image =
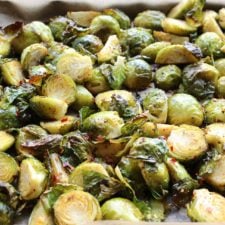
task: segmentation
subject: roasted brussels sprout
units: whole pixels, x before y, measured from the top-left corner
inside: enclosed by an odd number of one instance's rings
[[[169,98],[168,103],[168,123],[177,125],[182,124],[186,124],[198,126],[202,126],[201,125],[204,119],[203,110],[199,102],[192,96],[187,94],[181,94],[183,93],[179,94],[176,94]]]
[[[1,142],[0,148],[0,152],[6,151],[7,150],[14,144],[15,140],[14,136],[13,136],[10,134],[4,131],[0,131],[0,144]]]
[[[0,36],[0,50],[1,48],[0,52],[0,56],[3,57],[5,57],[9,55],[11,50],[11,46],[9,40],[8,40],[5,38]]]
[[[219,74],[218,70],[214,67],[208,64],[204,63],[196,63],[198,64],[193,64],[189,65],[184,68],[183,73],[182,79],[183,85],[186,91],[194,96],[199,99],[212,98],[215,92],[215,87]]]
[[[0,181],[8,182],[10,183],[14,180],[17,175],[19,171],[19,167],[17,163],[13,157],[3,152],[0,152],[0,165],[1,169],[0,174]]]
[[[220,77],[217,81],[216,89],[218,97],[223,98],[225,97],[225,75],[224,77]]]
[[[140,13],[135,17],[134,21],[134,25],[137,27],[142,27],[151,29],[156,30],[162,29],[161,28],[161,23],[164,18],[165,18],[165,14],[159,11],[149,10],[147,10]]]
[[[95,99],[96,104],[101,111],[117,111],[121,117],[125,118],[129,118],[134,116],[138,114],[141,110],[139,105],[136,101],[135,97],[131,94],[133,93],[123,90],[115,90],[113,91],[109,91],[98,94]]]
[[[1,201],[0,202],[0,223],[3,225],[8,225],[12,224],[15,214],[14,210],[5,203]]]
[[[181,126],[177,128],[172,130],[170,135],[167,140],[167,142],[169,149],[169,155],[180,161],[186,161],[193,160],[199,157],[205,153],[207,149],[207,143],[205,139],[204,132],[199,128],[194,126],[186,125],[181,125]]]
[[[38,160],[34,158],[27,158],[22,161],[20,167],[19,184],[18,188],[20,192],[22,198],[26,200],[34,199],[39,197],[45,189],[47,184],[48,178],[48,172],[41,162]]]
[[[118,112],[114,111],[102,111],[104,112],[100,112],[92,114],[92,115],[85,119],[82,125],[82,129],[86,132],[87,132],[92,136],[96,138],[100,136],[106,139],[111,139],[119,137],[121,134],[121,128],[124,124],[122,119],[119,116]]]
[[[158,87],[164,90],[168,90],[177,88],[179,85],[181,81],[181,77],[182,73],[180,68],[175,65],[169,65],[159,68],[156,72],[155,77],[155,81]]]
[[[139,209],[136,207],[134,203],[127,199],[121,198],[112,198],[104,203],[101,208],[102,212],[103,219],[108,220],[124,220],[128,221],[137,222],[142,220],[143,216]]]
[[[224,222],[225,220],[225,209],[224,211],[225,198],[222,196],[214,192],[210,192],[206,189],[197,189],[199,190],[194,190],[193,195],[193,197],[191,201],[187,206],[187,213],[190,218],[194,221],[201,222]]]
[[[225,62],[225,58],[223,58],[215,60],[214,65],[216,69],[217,69],[219,73],[219,77],[225,76],[224,68]]]
[[[156,88],[152,88],[147,91],[146,95],[143,99],[142,103],[144,111],[145,110],[147,110],[147,115],[150,121],[156,123],[166,123],[167,118],[168,106],[168,99],[165,92],[162,90]]]
[[[152,79],[152,67],[148,63],[141,59],[134,59],[129,61],[128,61],[126,65],[127,69],[125,83],[124,81],[125,86],[132,90],[142,90],[149,86],[150,83]]]
[[[224,30],[225,26],[225,8],[221,8],[219,11],[219,15],[218,13],[219,19],[219,23],[220,25]]]
[[[102,216],[101,211],[101,209],[98,202],[92,195],[87,192],[79,191],[80,190],[76,190],[72,191],[69,191],[61,195],[60,196],[55,203],[53,209],[54,207],[54,214],[56,222],[59,225],[64,225],[81,224],[85,222],[89,223],[95,220],[100,220]]]

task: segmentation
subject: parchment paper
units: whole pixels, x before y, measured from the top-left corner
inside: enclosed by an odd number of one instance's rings
[[[45,21],[49,18],[53,16],[60,15],[65,15],[67,11],[92,10],[101,10],[107,8],[118,8],[122,10],[128,14],[131,18],[135,16],[138,12],[148,9],[154,9],[164,11],[165,13],[175,4],[180,0],[62,0],[58,1],[40,0],[18,0],[4,1],[0,0],[0,26],[5,26],[16,21],[22,21],[27,22],[35,20],[40,20]],[[179,222],[184,222],[181,224],[187,225],[191,223],[187,223],[189,219],[186,215],[185,209],[181,209],[181,210],[168,216],[166,221],[168,225],[175,225],[174,221]],[[121,221],[102,221],[100,222],[96,222],[85,224],[88,225],[149,225],[155,223],[143,222],[136,223]],[[214,9],[218,9],[225,6],[225,0],[207,0],[206,8]],[[15,221],[14,225],[27,225],[27,221],[29,214],[28,212],[27,215],[19,218]],[[203,223],[208,225],[211,223]],[[157,223],[158,225],[163,224],[161,223]]]

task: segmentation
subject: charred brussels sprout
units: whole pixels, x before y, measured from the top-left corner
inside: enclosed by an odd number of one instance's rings
[[[158,30],[161,29],[161,23],[164,18],[165,18],[165,14],[159,11],[149,10],[147,10],[140,13],[136,16],[134,20],[134,24],[136,27],[140,27],[149,28],[154,30]]]
[[[203,111],[203,110],[200,104],[193,96],[186,94],[176,94],[169,98],[168,103],[168,123],[177,125],[182,124],[187,124],[191,125],[200,126],[202,123],[204,118]]]
[[[204,63],[198,63],[196,64],[192,64],[185,67],[183,71],[182,81],[185,89],[186,91],[194,96],[199,99],[212,98],[215,92],[215,86],[217,82],[219,75],[219,74],[218,70],[214,67],[208,64]]]
[[[164,66],[160,68],[156,71],[155,80],[158,87],[164,90],[168,90],[177,88],[179,85],[181,81],[181,77],[182,73],[180,69],[180,68],[175,65],[167,65],[169,66]]]
[[[193,197],[191,201],[187,206],[187,213],[190,218],[194,221],[201,222],[224,222],[225,220],[225,209],[224,211],[225,198],[222,196],[214,192],[210,192],[206,189],[197,189],[199,190],[194,190],[193,195]]]
[[[171,133],[167,140],[168,145],[169,149],[169,155],[180,161],[186,161],[193,160],[198,158],[206,152],[208,146],[205,138],[204,133],[200,128],[193,126],[187,125],[183,125],[171,131]]]
[[[108,220],[124,220],[128,221],[137,222],[142,220],[143,216],[139,209],[136,207],[134,203],[127,199],[121,198],[112,198],[104,203],[101,208],[102,212],[103,219]]]
[[[124,83],[129,89],[134,90],[142,90],[149,86],[150,83],[152,79],[152,68],[148,63],[141,59],[134,59],[132,60],[127,62],[126,66],[127,66],[126,78]]]

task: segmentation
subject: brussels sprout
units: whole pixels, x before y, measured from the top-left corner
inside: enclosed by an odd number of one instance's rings
[[[225,76],[223,77],[221,77],[218,79],[216,88],[218,97],[224,98],[225,96]]]
[[[50,43],[54,40],[50,29],[48,26],[43,23],[39,21],[34,21],[30,23],[24,26],[23,26],[22,30],[12,41],[12,45],[16,52],[20,53],[27,47],[32,44],[43,42]]]
[[[121,48],[119,40],[116,35],[110,35],[108,39],[103,48],[97,53],[98,61],[101,63],[109,61],[114,59],[115,57],[120,55],[121,53]]]
[[[168,103],[168,123],[176,125],[183,124],[188,124],[197,126],[201,126],[202,123],[204,118],[203,111],[203,110],[199,102],[192,96],[187,94],[181,94],[176,94],[169,98]]]
[[[220,122],[225,122],[225,100],[223,99],[212,99],[204,106],[205,112],[205,122],[208,124]]]
[[[165,164],[163,163],[157,163],[154,165],[153,165],[150,163],[146,162],[142,162],[140,165],[142,175],[147,185],[151,192],[153,197],[156,199],[161,199],[168,193],[169,181],[169,175],[168,170]]]
[[[225,220],[225,208],[224,210],[225,199],[224,197],[214,192],[210,192],[206,189],[197,189],[199,190],[194,190],[193,195],[193,197],[191,201],[187,206],[187,213],[190,218],[194,221],[201,222],[224,222]]]
[[[223,55],[221,51],[222,45],[223,47],[223,42],[220,37],[216,33],[212,32],[207,32],[202,34],[196,39],[195,44],[200,47],[202,52],[204,56],[209,56],[217,58],[222,56]]]
[[[143,99],[142,105],[143,105],[144,110],[147,110],[148,112],[147,114],[150,121],[156,123],[166,123],[167,118],[168,106],[168,99],[166,94],[163,90],[155,88],[152,88],[147,91],[146,95]]]
[[[217,69],[219,73],[219,77],[225,76],[224,65],[225,67],[225,58],[223,58],[215,60],[214,65],[216,69]]]
[[[97,34],[97,36],[100,32],[104,33],[102,32],[113,34],[119,34],[120,32],[120,26],[117,20],[111,16],[107,15],[101,15],[97,16],[92,20],[89,28],[91,33],[93,34]]]
[[[168,148],[169,146],[169,155],[180,161],[187,161],[192,160],[198,158],[206,152],[207,148],[207,143],[205,139],[204,133],[200,128],[193,126],[187,125],[183,125],[173,130],[172,130],[170,135],[167,140]]]
[[[100,220],[102,216],[101,211],[101,209],[97,200],[90,194],[86,192],[75,190],[73,191],[69,191],[61,195],[57,200],[54,205],[54,214],[55,220],[58,225],[69,225],[87,223],[91,222],[95,220]]]
[[[121,117],[128,118],[132,117],[136,115],[140,112],[140,107],[132,93],[125,90],[112,90],[114,91],[109,91],[98,94],[95,99],[96,104],[98,108],[102,111],[117,111]]]
[[[41,225],[39,224],[46,225],[54,225],[53,219],[51,213],[48,211],[46,209],[42,201],[43,200],[39,200],[35,206],[34,207],[29,218],[28,225]]]
[[[156,163],[157,162],[162,162],[165,155],[168,151],[168,148],[165,140],[157,138],[139,137],[133,144],[133,145],[130,150],[129,157],[133,158],[134,159],[140,159],[145,161],[146,162]]]
[[[7,83],[5,84],[11,85],[18,86],[22,84],[24,82],[25,78],[23,74],[22,68],[20,62],[16,60],[11,60],[9,61],[4,62],[6,63],[1,64],[1,69],[3,80]]]
[[[20,167],[19,183],[18,188],[20,192],[22,198],[26,200],[29,200],[33,199],[38,198],[45,189],[48,181],[48,172],[41,162],[38,160],[34,158],[27,158],[22,161]]]
[[[14,136],[13,136],[8,133],[4,131],[0,131],[0,144],[1,142],[0,148],[0,152],[6,151],[7,150],[14,144],[15,140]]]
[[[33,66],[39,65],[42,59],[46,56],[48,51],[46,47],[42,44],[37,43],[35,44],[30,45],[24,49],[21,55],[21,64],[24,70],[28,70],[27,71]]]
[[[143,216],[139,209],[136,207],[134,203],[127,199],[123,198],[112,198],[104,203],[101,208],[102,212],[103,219],[108,220],[124,220],[128,221],[137,222],[142,220]]]
[[[153,35],[154,37],[157,41],[161,41],[170,42],[172,44],[184,44],[185,42],[189,42],[189,37],[175,35],[168,33],[167,33],[160,31],[153,31]]]
[[[149,86],[150,83],[152,79],[152,67],[148,63],[141,59],[135,59],[128,61],[126,65],[127,69],[125,82],[124,83],[129,89],[134,90],[140,90],[144,89]]]
[[[197,57],[188,49],[183,45],[177,44],[175,45],[171,45],[161,49],[157,54],[155,61],[155,63],[162,64],[181,64],[194,63],[198,61]]]
[[[58,154],[57,153],[53,153],[49,155],[50,163],[50,167],[51,175],[50,173],[51,178],[51,182],[53,186],[59,183],[63,184],[64,183],[68,183],[69,179],[68,175],[65,170]]]
[[[11,50],[11,46],[9,41],[3,37],[0,36],[0,55],[1,57],[5,57],[9,55]]]
[[[67,17],[72,20],[77,24],[80,26],[87,27],[89,27],[91,23],[91,22],[95,17],[100,15],[100,12],[92,11],[77,11],[73,12],[67,12]]]
[[[154,42],[154,39],[151,33],[150,34],[150,30],[143,28],[139,27],[137,28],[131,28],[125,31],[124,36],[122,39],[122,43],[124,42],[125,47],[129,49],[128,50],[131,56],[133,56],[139,54],[141,51],[143,49],[149,45],[150,44]],[[123,40],[124,39],[126,40]]]
[[[53,121],[48,121],[40,122],[40,126],[44,129],[48,131],[51,134],[65,134],[77,127],[78,123],[78,118],[77,118],[73,116],[64,116],[61,120]]]
[[[33,110],[41,117],[48,119],[56,119],[54,120],[62,119],[65,114],[66,114],[68,106],[64,101],[57,99],[49,97],[41,96],[35,96],[30,99],[30,105]]]
[[[225,8],[221,8],[219,11],[218,17],[219,15],[219,23],[220,25],[224,30],[225,26],[225,18],[224,20],[225,16]]]
[[[101,40],[101,39],[94,35],[84,35],[86,36],[79,37],[75,39],[72,43],[72,47],[76,50],[81,53],[84,52],[84,53],[89,52],[93,54],[97,53],[98,52],[103,48],[103,44]]]
[[[212,98],[215,92],[215,87],[219,74],[218,70],[214,67],[208,64],[204,63],[198,63],[196,64],[192,64],[185,67],[183,71],[182,82],[183,80],[183,85],[186,91],[194,96],[199,99],[210,98]]]
[[[85,119],[82,125],[82,129],[90,134],[91,136],[98,137],[99,135],[106,139],[111,139],[119,137],[121,134],[121,128],[124,124],[122,119],[119,117],[118,112],[114,111],[102,111],[104,112],[100,112],[92,114],[92,115]]]
[[[149,45],[141,51],[141,55],[143,55],[149,57],[151,61],[154,61],[158,52],[163,48],[164,48],[170,45],[170,42],[162,41],[160,42],[156,42]]]
[[[97,67],[92,70],[92,74],[88,81],[86,82],[86,86],[89,91],[93,94],[97,94],[105,91],[110,90],[110,87],[107,81],[100,68],[98,67]]]
[[[0,224],[3,225],[11,225],[13,221],[15,214],[14,210],[5,203],[0,201]]]
[[[42,87],[42,91],[41,89],[43,95],[49,97],[64,101],[65,102],[68,104],[70,104],[74,102],[76,98],[76,85],[72,78],[70,76],[61,74],[62,75],[52,75],[49,77],[47,79]]]
[[[134,24],[136,27],[140,27],[149,28],[154,30],[158,30],[161,29],[161,23],[164,18],[165,18],[165,14],[159,11],[151,10],[147,10],[140,13],[136,16],[134,20]]]
[[[217,34],[221,39],[222,40],[224,41],[225,40],[225,36],[218,23],[217,24],[217,19],[218,15],[215,11],[209,10],[208,10],[204,12],[203,21],[203,32],[213,32]]]
[[[177,88],[179,85],[181,81],[181,77],[182,73],[180,69],[180,68],[175,65],[168,65],[160,68],[156,71],[155,80],[156,83],[158,87],[164,90],[168,90]]]
[[[0,181],[8,182],[10,183],[14,180],[17,175],[19,171],[19,167],[17,163],[14,158],[7,154],[3,152],[0,152],[0,169],[1,167],[0,174]]]
[[[80,55],[77,53],[73,54],[63,54],[61,57],[60,56],[56,65],[56,73],[61,75],[63,74],[71,76],[71,77],[74,81],[78,83],[82,83],[86,81],[91,77],[92,71],[92,62],[90,57],[88,56],[84,56]]]
[[[193,26],[191,26],[186,22],[185,21],[171,18],[166,18],[164,19],[163,19],[161,24],[164,31],[170,33],[177,35],[187,35],[193,33],[197,30],[197,28]]]

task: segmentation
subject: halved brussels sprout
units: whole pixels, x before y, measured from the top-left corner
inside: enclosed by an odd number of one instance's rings
[[[145,162],[141,162],[140,165],[142,175],[147,185],[151,192],[153,197],[156,199],[161,199],[168,193],[169,183],[169,175],[168,170],[165,164],[163,163],[157,163],[153,165],[151,163]]]
[[[91,23],[91,22],[95,17],[100,15],[100,12],[94,11],[77,11],[73,12],[67,12],[67,17],[72,20],[77,24],[80,26],[87,27],[89,27]]]
[[[153,31],[153,35],[154,37],[157,41],[161,41],[170,42],[172,44],[185,44],[183,43],[188,42],[190,41],[188,36],[180,36],[168,33],[167,33],[160,31]]]
[[[60,196],[55,203],[53,209],[54,207],[54,214],[55,220],[58,225],[75,225],[92,222],[92,221],[96,220],[100,220],[102,216],[101,209],[97,200],[90,194],[86,192],[77,190],[73,190],[75,191],[69,191],[61,195]]]
[[[140,90],[144,89],[150,85],[152,78],[152,67],[148,63],[141,59],[134,59],[129,61],[128,61],[126,65],[127,69],[125,83],[124,81],[125,86],[132,90]]]
[[[3,152],[0,152],[0,169],[1,167],[0,174],[0,181],[2,181],[10,183],[14,180],[17,175],[19,171],[19,167],[17,163],[13,157]]]
[[[208,146],[205,138],[204,133],[200,128],[193,126],[187,125],[184,125],[172,130],[170,136],[168,137],[167,142],[169,149],[169,155],[180,161],[187,161],[192,160],[198,158],[206,152]]]
[[[151,10],[147,10],[140,13],[135,17],[134,22],[134,26],[139,27],[149,28],[154,30],[158,30],[161,29],[161,23],[164,18],[165,18],[165,14],[159,11]]]
[[[5,38],[0,36],[0,55],[1,57],[5,57],[9,55],[11,50],[11,46],[9,40],[8,40]]]
[[[63,74],[71,76],[71,77],[74,81],[78,83],[82,83],[90,79],[92,72],[92,61],[90,57],[88,56],[84,56],[80,55],[77,53],[69,54],[64,54],[61,56],[59,58],[56,65],[56,73],[61,75]]]
[[[48,180],[48,172],[41,162],[38,160],[34,158],[27,158],[22,161],[20,167],[19,183],[18,188],[20,192],[22,198],[26,200],[29,200],[37,198],[42,194],[46,187]]]
[[[61,120],[53,121],[48,121],[40,122],[40,126],[46,130],[51,134],[65,134],[77,127],[78,122],[78,118],[76,118],[73,116],[64,116]]]
[[[42,44],[37,43],[35,44],[30,45],[24,49],[21,55],[21,64],[24,70],[30,71],[28,70],[33,66],[39,65],[42,59],[44,59],[45,56],[47,56],[48,51],[46,47]]]
[[[10,134],[4,131],[0,131],[0,152],[6,151],[7,150],[14,144],[15,140],[14,136],[13,136]]]
[[[116,35],[113,35],[109,36],[107,41],[102,49],[97,53],[98,61],[99,62],[101,63],[109,61],[114,59],[115,57],[120,55],[121,53],[121,49],[120,42]]]
[[[187,35],[193,33],[197,30],[197,28],[188,24],[186,21],[170,18],[166,18],[164,19],[163,19],[161,24],[164,31],[170,33],[177,35]]]
[[[219,74],[218,70],[213,66],[210,65],[206,63],[196,63],[198,64],[193,64],[189,65],[184,68],[183,73],[182,79],[183,85],[186,91],[194,96],[199,99],[210,98],[212,98],[215,92],[215,87]]]
[[[0,224],[3,225],[11,225],[13,221],[15,214],[14,210],[5,203],[1,201],[0,202]]]
[[[164,48],[159,51],[156,57],[155,62],[155,63],[162,64],[183,64],[194,63],[198,61],[198,59],[192,52],[187,49],[184,45],[177,44],[175,45],[171,45]]]
[[[6,63],[1,64],[1,69],[3,80],[9,85],[13,85],[18,86],[22,84],[24,82],[25,78],[23,74],[22,67],[19,61],[15,60],[12,60],[8,61],[4,62]]]
[[[91,136],[98,137],[99,135],[106,139],[111,139],[119,137],[121,134],[121,128],[124,124],[123,119],[119,117],[119,116],[118,112],[114,111],[102,111],[104,112],[100,112],[92,114],[92,115],[85,119],[82,125],[82,129],[90,134]]]
[[[72,78],[70,76],[61,74],[62,75],[53,75],[49,76],[42,87],[42,95],[60,100],[61,100],[67,103],[68,104],[70,104],[74,102],[76,98],[76,85]]]
[[[12,41],[12,45],[16,52],[20,53],[27,47],[32,44],[43,42],[48,43],[50,43],[54,41],[50,28],[42,22],[38,21],[33,21],[33,22],[26,24],[28,25],[23,26],[22,30]]]
[[[125,48],[128,48],[129,53],[133,56],[139,54],[141,51],[143,49],[149,45],[150,44],[154,42],[154,39],[150,31],[150,30],[143,28],[139,27],[137,28],[131,28],[125,31],[124,36],[122,39],[122,44],[124,41]]]
[[[203,21],[203,32],[213,32],[217,34],[221,39],[222,40],[224,41],[225,40],[225,36],[218,23],[217,22],[218,15],[215,11],[211,10],[208,10],[204,12]]]
[[[109,15],[113,17],[117,20],[119,24],[121,29],[127,29],[129,28],[131,24],[130,19],[124,12],[118,9],[105,9],[103,12],[104,14]]]
[[[143,99],[142,105],[143,105],[144,110],[148,111],[147,112],[147,115],[150,121],[156,123],[166,123],[167,119],[168,105],[168,99],[166,94],[163,90],[155,88],[151,88],[146,92],[146,96]]]
[[[102,111],[117,111],[121,117],[128,118],[132,117],[136,115],[141,111],[140,107],[132,93],[125,90],[112,90],[114,91],[109,91],[98,94],[95,99],[96,104],[98,108]]]
[[[163,48],[167,47],[167,46],[171,45],[170,42],[162,41],[160,42],[156,42],[149,45],[141,51],[141,55],[143,55],[149,57],[151,61],[154,61],[158,52]]]
[[[181,81],[181,77],[182,73],[180,68],[178,66],[174,65],[168,65],[160,68],[156,71],[155,77],[155,81],[158,87],[164,90],[167,90],[174,89],[178,87]]]
[[[176,125],[182,124],[186,124],[198,126],[202,126],[201,125],[204,119],[203,110],[200,104],[193,96],[187,94],[179,93],[181,94],[176,94],[169,98],[168,103],[168,123]]]
[[[62,119],[65,114],[66,114],[68,106],[64,101],[57,99],[49,97],[41,96],[35,96],[30,99],[30,105],[31,107],[40,117],[48,119],[56,119],[54,120]]]
[[[225,76],[221,77],[218,79],[216,89],[218,97],[223,98],[225,98]]]
[[[117,197],[119,198],[113,198],[107,201],[103,204],[101,208],[102,212],[103,219],[108,220],[122,220],[136,222],[141,221],[143,218],[143,216],[139,209],[136,207],[134,203],[127,199]]]
[[[54,225],[54,223],[53,218],[51,214],[45,207],[42,201],[43,200],[39,200],[35,206],[34,207],[29,218],[28,225]]]
[[[225,221],[225,210],[224,206],[225,202],[225,198],[222,196],[214,192],[210,192],[206,189],[197,189],[199,190],[194,190],[193,195],[193,197],[191,201],[187,206],[187,213],[190,218],[194,221],[201,222],[217,222],[217,223]]]
[[[207,103],[204,107],[205,115],[205,122],[208,124],[214,123],[225,122],[225,100],[223,99],[214,99],[216,98],[212,99],[208,102]]]
[[[204,56],[208,56],[217,58],[222,56],[223,54],[221,50],[224,44],[220,37],[216,33],[212,32],[206,32],[202,34],[196,39],[195,44],[200,47],[202,52]]]
[[[219,19],[219,23],[220,25],[224,30],[225,26],[225,8],[221,8],[219,11],[219,15],[218,13]]]

